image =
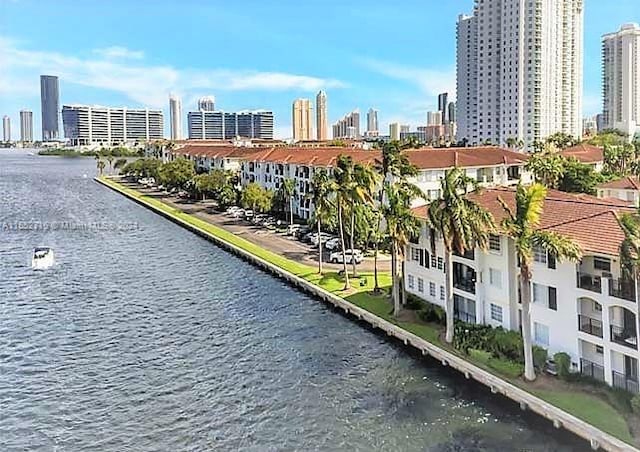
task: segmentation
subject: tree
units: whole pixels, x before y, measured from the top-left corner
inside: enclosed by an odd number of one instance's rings
[[[619,223],[624,233],[625,237],[620,247],[620,252],[621,268],[623,273],[623,277],[628,280],[638,281],[638,274],[640,270],[640,212],[626,213],[619,217]]]
[[[347,208],[351,198],[355,183],[354,178],[354,165],[351,156],[340,155],[337,160],[333,173],[333,182],[332,189],[335,193],[338,216],[339,235],[341,242],[341,248],[343,264],[343,269],[345,282],[343,290],[350,289],[349,275],[347,269],[344,224],[344,213]]]
[[[609,146],[620,146],[624,145],[628,143],[629,139],[628,135],[621,131],[614,129],[605,129],[597,134],[596,136],[588,140],[587,143],[596,146],[604,147]]]
[[[250,208],[257,212],[266,212],[270,210],[272,205],[273,195],[271,191],[262,188],[256,183],[249,183],[243,190],[241,196],[241,203],[244,208]]]
[[[234,176],[232,172],[219,169],[213,169],[211,172],[198,175],[194,177],[195,188],[198,193],[204,197],[210,197],[220,204],[220,199],[224,193],[227,198],[233,191],[233,195],[235,198],[235,189],[233,186],[233,180]]]
[[[592,195],[597,195],[597,187],[603,180],[602,176],[596,172],[592,166],[584,164],[573,158],[565,159],[563,174],[558,183],[558,189],[565,192],[576,193],[584,193]]]
[[[100,176],[104,175],[103,174],[104,169],[106,165],[104,161],[98,158],[97,161],[96,165]]]
[[[113,166],[116,171],[121,172],[121,171],[127,164],[127,160],[123,158],[122,158],[115,161],[114,166]]]
[[[626,143],[621,145],[616,145],[606,144],[603,151],[605,172],[618,177],[626,176],[637,167],[638,160],[636,154],[636,150],[633,144]]]
[[[283,179],[280,189],[284,200],[288,201],[288,208],[290,216],[290,224],[294,225],[293,224],[293,199],[296,194],[296,183],[295,179]]]
[[[554,232],[538,230],[547,190],[543,185],[537,183],[528,187],[518,184],[515,195],[515,211],[501,198],[497,198],[507,215],[501,226],[503,231],[514,241],[516,254],[520,264],[519,287],[522,304],[522,329],[525,365],[525,379],[531,381],[536,378],[533,359],[531,325],[531,281],[532,275],[531,268],[533,260],[534,249],[539,249],[553,256],[560,261],[567,259],[573,261],[578,261],[581,257],[580,247],[570,239]]]
[[[490,232],[496,228],[491,214],[474,201],[466,197],[471,189],[476,190],[477,182],[467,176],[460,168],[454,168],[445,172],[445,176],[441,181],[441,194],[439,199],[432,202],[428,208],[428,224],[432,230],[431,238],[432,246],[432,253],[435,252],[435,243],[434,230],[442,237],[444,245],[445,283],[446,339],[447,343],[453,343],[454,334],[453,264],[452,257],[454,251],[461,255],[476,246],[482,249],[486,249]]]
[[[530,155],[525,168],[533,173],[537,181],[550,188],[557,188],[559,181],[563,177],[565,169],[564,161],[565,159],[561,155],[554,152],[542,151]]]
[[[413,184],[406,182],[387,183],[388,185],[386,189],[387,197],[387,201],[383,208],[384,217],[387,224],[387,229],[391,245],[391,261],[392,285],[391,296],[394,309],[394,315],[398,315],[401,309],[401,301],[403,298],[403,283],[404,275],[398,276],[398,257],[403,255],[411,237],[419,234],[420,226],[419,222],[411,210],[411,203],[413,199],[421,195],[421,191]]]
[[[110,152],[106,155],[106,159],[109,164],[109,174],[111,174],[112,173],[114,157],[113,156]]]
[[[356,242],[355,237],[356,233],[355,229],[356,213],[356,207],[365,204],[372,204],[374,199],[374,193],[378,180],[378,175],[373,167],[369,165],[354,164],[353,169],[353,182],[350,187],[349,198],[350,202],[349,211],[351,221],[350,234],[350,241],[351,249],[355,249]],[[357,276],[356,263],[352,258],[352,265],[353,275]]]
[[[325,169],[321,168],[315,170],[313,176],[311,184],[311,191],[309,195],[314,208],[312,221],[316,224],[318,236],[318,273],[322,275],[322,239],[321,235],[322,224],[331,221],[334,205],[332,199],[334,186],[330,177]]]
[[[159,167],[158,176],[160,183],[169,189],[184,189],[187,185],[187,183],[193,179],[195,175],[195,170],[193,162],[183,158],[180,158],[163,164]]]
[[[565,149],[577,145],[580,141],[574,137],[563,132],[558,132],[551,135],[546,139],[546,144],[553,144],[559,149]]]

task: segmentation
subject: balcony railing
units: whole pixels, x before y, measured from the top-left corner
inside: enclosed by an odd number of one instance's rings
[[[592,362],[588,360],[581,358],[580,360],[581,370],[581,374],[592,378],[601,381],[605,381],[605,370],[603,366]]]
[[[637,349],[638,340],[637,335],[634,329],[627,328],[621,327],[614,325],[610,325],[610,337],[612,342],[625,346],[630,348]]]
[[[623,279],[617,280],[613,279],[609,279],[609,295],[616,298],[623,299],[629,301],[636,302],[636,286],[634,280],[628,280]]]
[[[586,316],[582,315],[578,315],[579,325],[579,330],[586,333],[602,338],[603,336],[603,325],[601,320],[596,319]]]
[[[454,314],[454,318],[463,322],[471,324],[475,324],[476,322],[476,318],[475,314],[468,313],[463,311],[455,311]]]
[[[454,277],[454,284],[453,284],[455,288],[459,289],[471,294],[475,294],[476,290],[475,280],[471,279],[455,279]]]
[[[612,371],[613,381],[613,386],[617,388],[623,389],[632,393],[636,394],[640,393],[640,386],[638,380],[628,377],[625,375],[615,371]]]
[[[602,284],[601,277],[585,273],[577,272],[577,286],[583,289],[598,293],[602,293]]]

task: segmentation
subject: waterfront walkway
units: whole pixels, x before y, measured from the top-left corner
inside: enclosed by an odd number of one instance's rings
[[[582,410],[573,408],[572,414],[541,398],[555,400],[555,392],[548,397],[534,395],[515,381],[509,381],[473,363],[455,351],[451,350],[439,343],[437,333],[429,326],[395,319],[390,316],[388,302],[382,297],[375,297],[370,294],[371,282],[345,293],[340,290],[341,283],[334,273],[323,276],[317,275],[311,267],[290,260],[280,254],[269,251],[230,232],[195,216],[186,214],[183,209],[171,206],[154,197],[143,196],[138,192],[106,178],[101,177],[98,181],[176,223],[238,255],[246,260],[343,311],[347,314],[374,327],[399,340],[407,346],[418,349],[425,356],[430,356],[437,361],[486,386],[495,394],[501,394],[519,404],[522,409],[528,409],[551,421],[555,427],[568,430],[590,442],[592,448],[613,451],[638,451],[633,446],[577,417],[589,414]],[[600,401],[593,397],[586,397],[577,390],[570,394],[584,403],[590,403],[594,406]],[[389,284],[388,275],[380,275],[384,286]],[[627,431],[628,441],[632,441]],[[603,408],[611,408],[605,404]]]

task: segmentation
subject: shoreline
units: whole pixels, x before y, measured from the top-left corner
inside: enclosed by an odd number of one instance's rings
[[[424,356],[429,356],[463,375],[467,379],[472,379],[489,388],[493,394],[500,394],[520,405],[521,409],[530,411],[552,422],[555,428],[563,428],[590,443],[593,450],[601,449],[613,451],[639,451],[631,445],[612,435],[607,433],[519,387],[483,369],[460,357],[356,304],[347,298],[358,295],[357,291],[343,296],[338,295],[314,283],[306,272],[309,267],[298,264],[238,237],[220,227],[186,213],[180,209],[170,206],[161,200],[152,199],[135,190],[106,177],[95,177],[98,183],[119,193],[142,206],[200,236],[229,252],[283,280],[300,290],[343,311],[345,315],[365,322],[373,328],[378,329],[390,336],[417,350]]]

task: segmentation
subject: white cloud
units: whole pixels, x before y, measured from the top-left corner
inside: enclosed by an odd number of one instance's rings
[[[116,59],[120,58],[127,59],[144,59],[144,52],[140,51],[131,50],[124,47],[118,46],[112,46],[107,48],[95,49],[94,48],[93,52],[105,58],[110,59]]]
[[[448,92],[450,97],[455,99],[456,87],[456,77],[455,68],[442,70],[438,69],[422,68],[407,66],[385,61],[373,59],[363,59],[359,62],[364,66],[373,71],[391,78],[407,82],[417,87],[422,93],[432,97],[444,92]]]
[[[299,90],[313,92],[322,88],[338,88],[346,85],[338,80],[278,72],[264,72],[253,70],[232,70],[220,68],[210,69],[178,69],[169,65],[145,65],[142,61],[130,62],[133,57],[143,56],[141,52],[132,51],[119,47],[111,47],[98,51],[95,58],[80,58],[56,52],[45,52],[26,49],[13,40],[0,37],[0,81],[8,87],[27,79],[34,80],[30,85],[37,89],[38,75],[48,73],[57,75],[66,82],[118,92],[143,105],[154,107],[165,106],[169,92],[180,92],[187,96],[204,90],[227,91],[246,91],[251,90],[274,91]],[[14,96],[15,92],[11,90],[5,94]]]

